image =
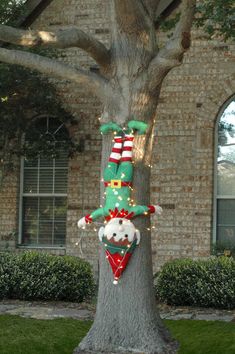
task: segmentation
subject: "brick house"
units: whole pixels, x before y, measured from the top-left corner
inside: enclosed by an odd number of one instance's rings
[[[208,41],[207,37],[199,30],[194,30],[192,36],[192,46],[185,56],[183,66],[171,70],[164,82],[157,111],[156,121],[155,144],[152,163],[151,198],[152,203],[159,202],[165,211],[161,217],[153,217],[152,221],[156,228],[152,230],[153,265],[155,270],[169,259],[184,257],[207,257],[212,253],[213,245],[220,242],[222,248],[235,248],[235,138],[225,128],[235,129],[235,118],[231,112],[235,110],[234,64],[232,60],[234,53],[234,44],[215,40]],[[77,118],[78,124],[74,133],[78,142],[84,142],[84,150],[71,160],[64,157],[57,161],[39,161],[37,165],[30,165],[21,160],[18,164],[17,172],[6,177],[0,191],[0,251],[32,249],[62,255],[66,254],[84,257],[91,262],[96,270],[98,263],[98,240],[92,227],[87,231],[77,231],[76,220],[93,210],[100,204],[99,198],[101,139],[98,133],[99,123],[98,119],[101,108],[99,101],[87,94],[84,88],[67,82],[56,82],[57,92],[67,109]],[[18,21],[20,26],[26,27],[50,29],[62,26],[76,25],[80,28],[91,33],[108,45],[109,41],[109,20],[104,4],[107,0],[56,0],[50,1],[28,0],[29,13]],[[74,48],[59,52],[60,59],[73,65],[78,65],[95,70],[95,64],[81,49]],[[178,5],[178,1],[162,1],[159,11],[167,16]],[[159,41],[163,41],[166,35],[162,34]]]

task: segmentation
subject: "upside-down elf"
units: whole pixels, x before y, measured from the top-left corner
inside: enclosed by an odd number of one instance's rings
[[[95,210],[78,221],[78,227],[84,227],[88,224],[101,217],[104,217],[107,223],[105,227],[101,227],[99,231],[99,239],[104,243],[106,251],[106,256],[112,269],[114,277],[114,284],[117,284],[119,279],[125,268],[136,246],[140,241],[140,234],[133,224],[130,220],[136,216],[149,213],[156,213],[160,214],[162,210],[161,207],[152,205],[149,206],[141,205],[132,206],[131,201],[131,196],[133,173],[132,152],[134,140],[133,130],[137,130],[139,135],[145,134],[147,128],[147,124],[141,121],[132,120],[128,122],[128,130],[124,131],[116,124],[112,122],[102,125],[100,129],[102,134],[107,134],[111,131],[115,131],[117,135],[114,138],[114,143],[108,163],[103,175],[105,188],[105,203],[104,207]]]

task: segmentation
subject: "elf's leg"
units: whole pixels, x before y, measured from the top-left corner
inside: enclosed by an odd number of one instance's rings
[[[118,178],[122,179],[124,181],[128,182],[132,182],[133,176],[133,166],[132,162],[133,146],[134,139],[133,130],[137,131],[139,135],[145,134],[146,131],[148,126],[145,122],[133,120],[128,122],[128,127],[129,132],[125,134],[123,145],[123,150],[119,168],[118,171]]]
[[[134,136],[131,132],[130,134],[126,134],[123,139],[122,156],[121,154],[120,165],[117,174],[117,178],[122,180],[124,182],[132,182],[133,176],[133,163],[132,165],[133,148]]]
[[[122,150],[123,138],[120,136],[115,136],[114,140],[114,144],[109,158],[108,164],[104,171],[104,180],[106,183],[110,183],[111,180],[117,178],[117,173],[119,164],[121,157]]]
[[[121,134],[122,136],[122,131],[121,127],[117,124],[113,122],[109,122],[102,125],[101,124],[100,130],[101,134],[107,134],[112,131],[116,133],[117,134],[114,138],[114,145],[111,152],[108,164],[104,171],[104,175],[103,175],[105,183],[108,185],[112,179],[116,179],[116,175],[121,156],[122,150],[122,144],[123,140]]]

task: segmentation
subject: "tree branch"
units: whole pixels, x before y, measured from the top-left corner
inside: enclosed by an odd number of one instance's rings
[[[151,18],[155,19],[155,15],[159,4],[160,2],[160,0],[142,0],[142,1],[147,9],[149,14]]]
[[[4,25],[0,25],[0,40],[4,42],[30,47],[39,47],[37,46],[50,47],[64,49],[64,48],[77,47],[82,49],[88,53],[101,67],[105,67],[109,66],[110,62],[110,54],[107,48],[100,42],[90,35],[75,27],[63,29],[61,29],[54,31],[35,31],[18,29],[8,26]]]
[[[149,19],[149,15],[144,4],[142,0],[113,0],[116,16],[116,20],[120,28],[127,34],[134,34],[138,35],[141,32],[148,28],[152,25],[151,21]]]
[[[56,60],[45,57],[35,54],[27,52],[16,50],[9,50],[4,48],[0,48],[0,61],[11,64],[20,65],[26,67],[30,69],[36,70],[48,76],[65,79],[70,81],[75,82],[81,85],[85,85],[88,90],[93,93],[98,97],[103,98],[104,90],[107,89],[108,81],[104,79],[101,75],[79,69],[73,68]]]
[[[149,73],[150,77],[153,77],[153,81],[150,85],[155,86],[161,82],[164,77],[173,67],[178,66],[182,63],[183,58],[183,54],[189,49],[191,42],[190,33],[193,21],[195,9],[196,0],[182,0],[181,13],[180,19],[176,27],[173,35],[171,39],[166,43],[165,47],[160,50],[156,56],[152,61],[149,66]],[[157,74],[156,81],[154,76]]]

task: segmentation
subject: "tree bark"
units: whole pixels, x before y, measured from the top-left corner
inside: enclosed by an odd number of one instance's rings
[[[37,31],[17,29],[9,26],[0,24],[0,41],[8,42],[12,44],[21,45],[28,47],[41,47],[65,49],[66,48],[77,47],[82,49],[88,53],[101,67],[106,69],[107,71],[110,64],[110,54],[106,47],[100,42],[90,35],[84,32],[76,27],[65,28],[61,28],[56,31],[47,31],[43,30]]]

